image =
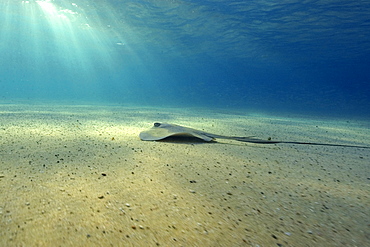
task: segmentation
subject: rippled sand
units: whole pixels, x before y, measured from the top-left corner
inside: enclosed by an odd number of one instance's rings
[[[262,139],[335,143],[370,146],[370,122],[347,119],[327,119],[262,115],[239,111],[197,109],[151,108],[111,106],[9,105],[1,104],[0,109],[0,246],[286,246],[370,246],[369,211],[369,173],[370,149],[282,144],[264,145],[242,143],[220,139],[218,143],[143,142],[138,137],[140,131],[150,128],[155,121],[175,123],[217,134],[241,136],[255,136]]]

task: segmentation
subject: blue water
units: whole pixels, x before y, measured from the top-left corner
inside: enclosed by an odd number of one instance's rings
[[[234,108],[257,111],[306,113],[370,117],[370,0],[296,0],[274,1],[267,0],[249,1],[219,0],[175,1],[155,0],[136,1],[90,0],[20,1],[0,0],[0,101],[24,101],[51,100],[76,103],[87,102],[102,104],[125,104],[184,107],[194,106]]]

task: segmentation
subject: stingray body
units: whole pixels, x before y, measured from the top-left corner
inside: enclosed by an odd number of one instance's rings
[[[358,148],[370,148],[366,146],[362,146],[339,144],[318,143],[308,142],[280,141],[264,140],[252,137],[252,136],[248,137],[226,136],[214,134],[174,124],[164,123],[160,123],[156,122],[158,123],[154,123],[153,127],[148,130],[141,132],[139,136],[141,140],[146,141],[153,141],[162,140],[169,137],[174,136],[189,136],[198,138],[207,142],[213,141],[217,138],[222,139],[236,140],[236,141],[252,143],[261,144],[277,144],[279,143],[296,144],[317,145],[328,146],[355,147]]]

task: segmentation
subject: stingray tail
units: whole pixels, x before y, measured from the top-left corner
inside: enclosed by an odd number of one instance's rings
[[[252,143],[259,144],[276,144],[281,143],[290,144],[309,145],[329,146],[340,147],[344,147],[361,148],[365,148],[370,149],[370,147],[368,146],[349,145],[343,144],[336,144],[324,143],[304,142],[296,142],[282,141],[264,140],[255,138],[247,137],[233,137],[228,139],[238,140],[237,141]]]
[[[250,137],[230,137],[226,139],[230,139],[235,140],[242,142],[254,143],[261,144],[270,144],[283,143],[280,141],[264,140],[256,138],[253,138],[252,136]]]

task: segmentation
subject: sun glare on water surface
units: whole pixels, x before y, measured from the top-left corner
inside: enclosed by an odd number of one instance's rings
[[[117,23],[113,10],[109,5],[102,8],[83,1],[72,2],[67,0],[54,1],[50,0],[33,0],[28,1],[0,1],[1,14],[0,20],[2,24],[0,28],[0,51],[4,59],[11,62],[11,67],[15,74],[19,74],[19,68],[23,67],[29,70],[25,75],[24,79],[34,88],[46,88],[45,84],[58,81],[78,88],[82,88],[87,85],[91,88],[98,87],[96,79],[103,70],[108,73],[116,63],[115,59],[118,53],[124,49],[128,49],[128,45],[120,45],[126,43],[120,33],[115,30],[112,23]],[[47,80],[52,77],[53,81]]]

